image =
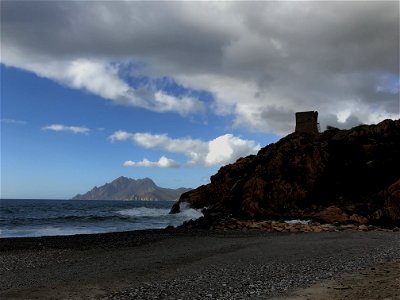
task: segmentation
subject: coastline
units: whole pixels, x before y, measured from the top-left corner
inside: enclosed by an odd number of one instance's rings
[[[310,233],[269,233],[258,231],[251,232],[165,229],[86,235],[33,238],[12,238],[0,239],[0,256],[2,261],[0,269],[0,297],[10,299],[55,299],[150,299],[154,297],[161,299],[270,299],[276,297],[290,297],[308,287],[368,268],[373,268],[400,258],[400,234],[396,232],[332,232]]]

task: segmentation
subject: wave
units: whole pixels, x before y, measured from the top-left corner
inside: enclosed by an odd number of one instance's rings
[[[22,217],[20,216],[11,216],[7,214],[0,216],[0,237],[35,236],[67,235],[76,234],[126,231],[130,230],[153,229],[161,229],[170,226],[178,226],[191,219],[196,219],[204,215],[198,210],[184,206],[179,214],[169,214],[170,208],[151,208],[142,206],[142,207],[118,209],[119,208],[112,208],[105,210],[90,211],[86,210],[72,211],[44,212],[42,211],[34,215]]]
[[[31,237],[54,236],[63,236],[81,234],[88,234],[106,232],[108,231],[99,229],[97,231],[90,228],[76,228],[54,227],[27,228],[23,227],[24,228],[10,229],[0,229],[0,237],[4,238],[15,237]]]
[[[169,214],[169,209],[159,208],[137,207],[139,208],[135,208],[125,209],[117,211],[118,214],[123,216],[134,217],[158,217],[165,216]]]
[[[13,225],[13,226],[20,225],[28,225],[49,224],[72,223],[102,222],[105,221],[122,221],[130,219],[126,216],[112,215],[107,215],[103,216],[99,215],[88,215],[84,216],[74,215],[69,215],[65,216],[46,217],[26,218],[14,218],[10,220],[6,220],[0,219],[0,226]]]
[[[186,220],[199,218],[204,215],[198,210],[190,208],[187,206],[182,209],[180,213],[176,214],[170,214],[170,209],[151,208],[143,207],[128,209],[121,210],[116,212],[123,216],[136,217],[151,217],[155,218],[160,217],[167,217],[172,219],[177,218]]]
[[[179,225],[185,221],[192,219],[196,219],[204,215],[199,211],[188,207],[177,214],[169,214],[170,209],[162,208],[157,208],[139,207],[137,208],[124,209],[106,214],[71,215],[51,216],[16,218],[8,219],[0,218],[0,226],[19,226],[32,225],[71,224],[118,222],[143,222],[147,221],[148,222],[152,220],[158,223],[166,223],[166,226],[171,225],[175,226]]]
[[[176,215],[180,216],[184,216],[186,219],[187,220],[191,219],[194,220],[199,218],[203,216],[203,213],[199,210],[191,208],[186,208],[188,209],[183,210],[179,213]]]

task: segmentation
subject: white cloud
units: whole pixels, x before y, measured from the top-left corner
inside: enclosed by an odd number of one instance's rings
[[[118,74],[118,65],[113,63],[97,59],[79,59],[49,62],[45,61],[36,61],[32,63],[22,58],[9,55],[8,60],[4,63],[31,71],[39,76],[51,79],[72,88],[84,90],[121,105],[144,108],[156,112],[176,112],[183,116],[195,113],[204,112],[205,108],[202,102],[192,97],[187,96],[181,97],[177,97],[167,94],[160,90],[153,91],[149,86],[149,90],[136,90],[123,80]]]
[[[132,136],[132,134],[124,131],[119,130],[119,131],[114,132],[110,137],[109,135],[109,139],[111,142],[118,141],[124,141],[130,139]]]
[[[26,121],[13,119],[3,118],[1,120],[2,123],[9,124],[25,125],[28,123]]]
[[[260,146],[255,144],[255,142],[241,139],[230,134],[226,134],[208,142],[208,150],[206,155],[204,159],[206,165],[222,165],[237,159],[237,158],[253,154],[260,149]]]
[[[154,92],[154,104],[149,105],[144,107],[151,110],[153,106],[155,111],[162,112],[174,111],[179,113],[182,115],[187,115],[191,113],[196,113],[203,112],[205,108],[203,103],[196,99],[192,97],[187,96],[180,98],[175,97],[167,94],[161,91]]]
[[[67,126],[60,124],[53,124],[46,126],[42,127],[42,130],[47,130],[59,132],[71,132],[77,134],[83,134],[87,135],[90,131],[90,129],[86,127],[82,126]]]
[[[188,158],[187,166],[198,165],[213,166],[217,165],[219,166],[234,162],[240,157],[246,156],[250,154],[254,154],[260,149],[260,145],[250,140],[246,140],[236,137],[231,134],[226,134],[209,141],[204,141],[197,139],[185,138],[175,139],[171,138],[166,134],[132,133],[121,131],[117,131],[108,138],[112,141],[123,141],[130,140],[138,145],[148,149],[161,149],[173,153],[182,154]]]
[[[128,92],[129,88],[129,85],[119,78],[117,73],[118,69],[108,64],[96,61],[84,60],[80,59],[69,62],[65,72],[57,74],[50,74],[50,76],[57,78],[61,81],[74,88],[80,89],[84,89],[90,92],[98,95],[106,99],[118,99]],[[59,72],[59,67],[54,71]],[[38,73],[40,74],[40,69]]]
[[[122,166],[129,167],[148,167],[167,168],[179,168],[179,164],[175,161],[164,156],[163,156],[156,162],[152,162],[145,158],[142,161],[136,162],[129,160],[124,162]]]

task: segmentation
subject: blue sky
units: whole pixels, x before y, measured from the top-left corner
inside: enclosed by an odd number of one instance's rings
[[[48,79],[41,78],[32,73],[12,67],[1,65],[2,129],[1,143],[2,159],[1,173],[2,187],[2,198],[48,198],[65,199],[121,176],[136,178],[150,177],[159,185],[165,187],[195,187],[208,182],[210,176],[216,172],[220,164],[206,166],[200,163],[192,166],[186,166],[187,159],[185,155],[173,153],[157,148],[147,149],[130,141],[112,141],[109,137],[119,130],[135,133],[167,134],[172,138],[198,139],[204,141],[212,140],[229,132],[238,136],[244,135],[243,130],[229,128],[230,120],[210,114],[202,114],[188,118],[172,113],[160,113],[138,108],[116,105],[100,97],[84,91],[69,88]],[[141,161],[145,158],[153,162],[158,161],[163,155],[176,161],[179,167],[123,167],[125,161]],[[246,137],[254,142],[255,146],[277,140],[275,135],[246,132]],[[53,124],[60,124],[82,128],[87,128],[88,132],[76,132],[65,130],[57,131],[43,128]],[[167,92],[180,94],[179,87],[169,87]],[[205,94],[205,101],[209,101],[210,95]]]
[[[122,175],[133,178],[149,177],[162,187],[196,187],[207,182],[220,166],[233,162],[239,157],[256,153],[262,147],[293,131],[295,111],[318,110],[322,130],[326,125],[347,128],[363,123],[372,124],[387,118],[399,118],[399,2],[358,1],[326,2],[159,2],[65,1],[1,1],[1,198],[68,198],[110,181]]]

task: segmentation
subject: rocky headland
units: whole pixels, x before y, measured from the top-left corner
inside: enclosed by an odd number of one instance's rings
[[[99,187],[95,187],[91,190],[83,194],[79,194],[72,198],[72,200],[125,200],[148,201],[158,201],[162,200],[171,201],[175,201],[179,198],[181,194],[192,189],[186,188],[170,189],[157,186],[152,179],[148,178],[138,179],[133,179],[122,176],[109,183],[107,183]]]
[[[187,223],[182,227],[197,228],[219,228],[244,230],[255,227],[278,231],[326,231],[351,229],[364,231],[374,229],[376,225],[394,228],[400,224],[400,120],[386,120],[376,125],[361,125],[348,130],[330,128],[319,134],[300,133],[295,132],[261,149],[258,154],[239,159],[235,163],[224,166],[212,177],[210,183],[183,194],[171,209],[171,213],[178,213],[182,203],[187,203],[194,208],[203,209],[204,217]],[[291,219],[311,220],[312,224],[288,224],[283,221]]]

